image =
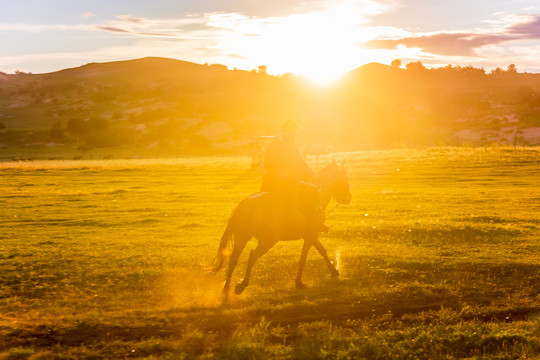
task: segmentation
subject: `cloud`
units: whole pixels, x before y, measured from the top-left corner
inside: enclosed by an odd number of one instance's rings
[[[161,33],[153,32],[140,32],[142,33],[138,33],[138,34],[146,36],[150,36],[167,37],[171,37],[176,38],[179,36],[172,34]]]
[[[34,33],[38,33],[48,31],[84,31],[93,30],[94,28],[92,25],[80,24],[67,25],[63,24],[26,24],[0,23],[0,30],[5,31],[25,32]]]
[[[115,17],[124,21],[137,24],[142,24],[146,21],[144,19],[140,18],[134,18],[129,15],[119,15]]]
[[[461,56],[475,56],[475,49],[488,45],[498,44],[505,41],[509,40],[510,36],[498,35],[481,35],[470,33],[438,33],[430,35],[404,38],[400,39],[393,39],[373,40],[366,43],[365,45],[370,48],[393,49],[400,45],[410,48],[420,48],[427,52],[440,55]]]
[[[106,31],[111,32],[129,34],[147,36],[169,37],[177,37],[177,35],[164,33],[150,32],[136,32],[126,29],[117,27],[107,26],[96,26],[97,29]]]
[[[88,32],[103,31],[111,33],[130,35],[136,37],[160,37],[190,39],[201,39],[216,38],[218,31],[209,29],[208,24],[210,15],[200,15],[177,19],[152,19],[136,18],[129,15],[117,15],[114,20],[91,24],[87,23],[71,24],[35,24],[13,23],[0,23],[0,31],[6,31],[36,33],[59,31],[75,32],[73,31]]]
[[[96,15],[90,12],[85,12],[81,14],[80,17],[84,19],[89,19],[87,18],[95,17]]]
[[[213,13],[235,13],[242,14],[249,17],[264,19],[264,18],[283,17],[299,14],[305,14],[323,11],[336,5],[347,3],[357,6],[366,6],[366,4],[377,5],[382,2],[387,2],[390,0],[274,0],[270,1],[260,0],[231,0],[227,1],[209,0],[204,1],[182,1],[183,5],[188,13],[196,13],[197,15]]]
[[[126,33],[131,33],[131,31],[124,29],[115,27],[107,26],[96,26],[96,28],[102,30],[111,32]]]
[[[521,38],[532,39],[540,39],[540,15],[530,15],[517,17],[516,16],[517,22],[512,24],[507,27],[507,33],[514,34],[520,36]]]
[[[399,38],[387,39],[378,39],[367,42],[365,45],[370,48],[393,49],[400,45],[412,48],[419,48],[427,52],[440,55],[461,56],[478,56],[478,49],[487,46],[500,44],[511,41],[531,39],[540,39],[540,15],[533,16],[525,16],[508,19],[509,23],[501,28],[465,32],[440,32]]]
[[[142,36],[146,37],[150,36],[189,39],[199,39],[211,36],[207,25],[208,19],[202,15],[198,16],[192,16],[187,18],[173,19],[158,19],[136,18],[129,15],[118,15],[115,20],[108,21],[103,24],[98,24],[94,25],[95,29],[115,33],[128,34],[134,36]]]

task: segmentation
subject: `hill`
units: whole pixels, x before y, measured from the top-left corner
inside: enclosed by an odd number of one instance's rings
[[[515,68],[487,75],[482,69],[453,67],[428,70],[419,63],[411,63],[404,69],[373,63],[362,66],[345,75],[336,83],[325,88],[312,85],[298,77],[290,76],[275,77],[260,71],[229,70],[223,65],[204,65],[164,58],[144,58],[133,60],[91,64],[47,74],[0,74],[0,148],[38,147],[43,146],[95,147],[124,146],[173,148],[179,151],[208,148],[221,149],[242,149],[257,136],[274,134],[283,119],[292,118],[303,124],[303,143],[320,143],[341,149],[414,145],[458,144],[466,142],[481,146],[492,142],[530,144],[540,144],[540,75],[516,73]]]

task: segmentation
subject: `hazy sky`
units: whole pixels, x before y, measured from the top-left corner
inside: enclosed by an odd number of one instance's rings
[[[471,65],[488,69],[516,64],[518,71],[540,72],[540,0],[244,0],[91,0],[0,0],[0,71],[11,73],[17,69],[37,73],[49,72],[90,63],[154,56],[167,57],[201,63],[220,63],[232,68],[251,69],[263,64],[274,74],[290,72],[306,74],[315,78],[326,79],[372,61],[388,64],[397,57],[405,63],[418,60],[427,65]]]

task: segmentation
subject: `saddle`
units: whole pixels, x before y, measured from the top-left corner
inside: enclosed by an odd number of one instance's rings
[[[291,186],[270,191],[273,192],[280,197],[284,204],[285,212],[286,217],[292,221],[295,217],[295,213],[299,213],[307,218],[308,220],[309,227],[317,230],[317,232],[324,232],[328,230],[328,226],[324,225],[325,217],[324,209],[322,208],[320,194],[320,188],[313,184],[301,181]]]

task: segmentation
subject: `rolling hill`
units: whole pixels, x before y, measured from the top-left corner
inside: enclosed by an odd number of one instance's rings
[[[181,151],[208,148],[219,150],[244,148],[258,136],[275,134],[281,120],[295,118],[303,127],[301,142],[331,145],[337,149],[378,148],[382,147],[471,143],[475,145],[485,145],[489,143],[531,145],[540,144],[540,75],[518,73],[514,70],[486,74],[482,69],[453,67],[426,69],[419,63],[408,64],[406,69],[371,63],[345,74],[338,82],[326,87],[315,86],[296,76],[272,76],[256,71],[230,70],[221,65],[204,65],[164,58],[144,58],[133,60],[91,64],[47,74],[0,74],[0,148],[38,147],[42,146],[93,147],[129,146],[140,147],[171,147]]]

